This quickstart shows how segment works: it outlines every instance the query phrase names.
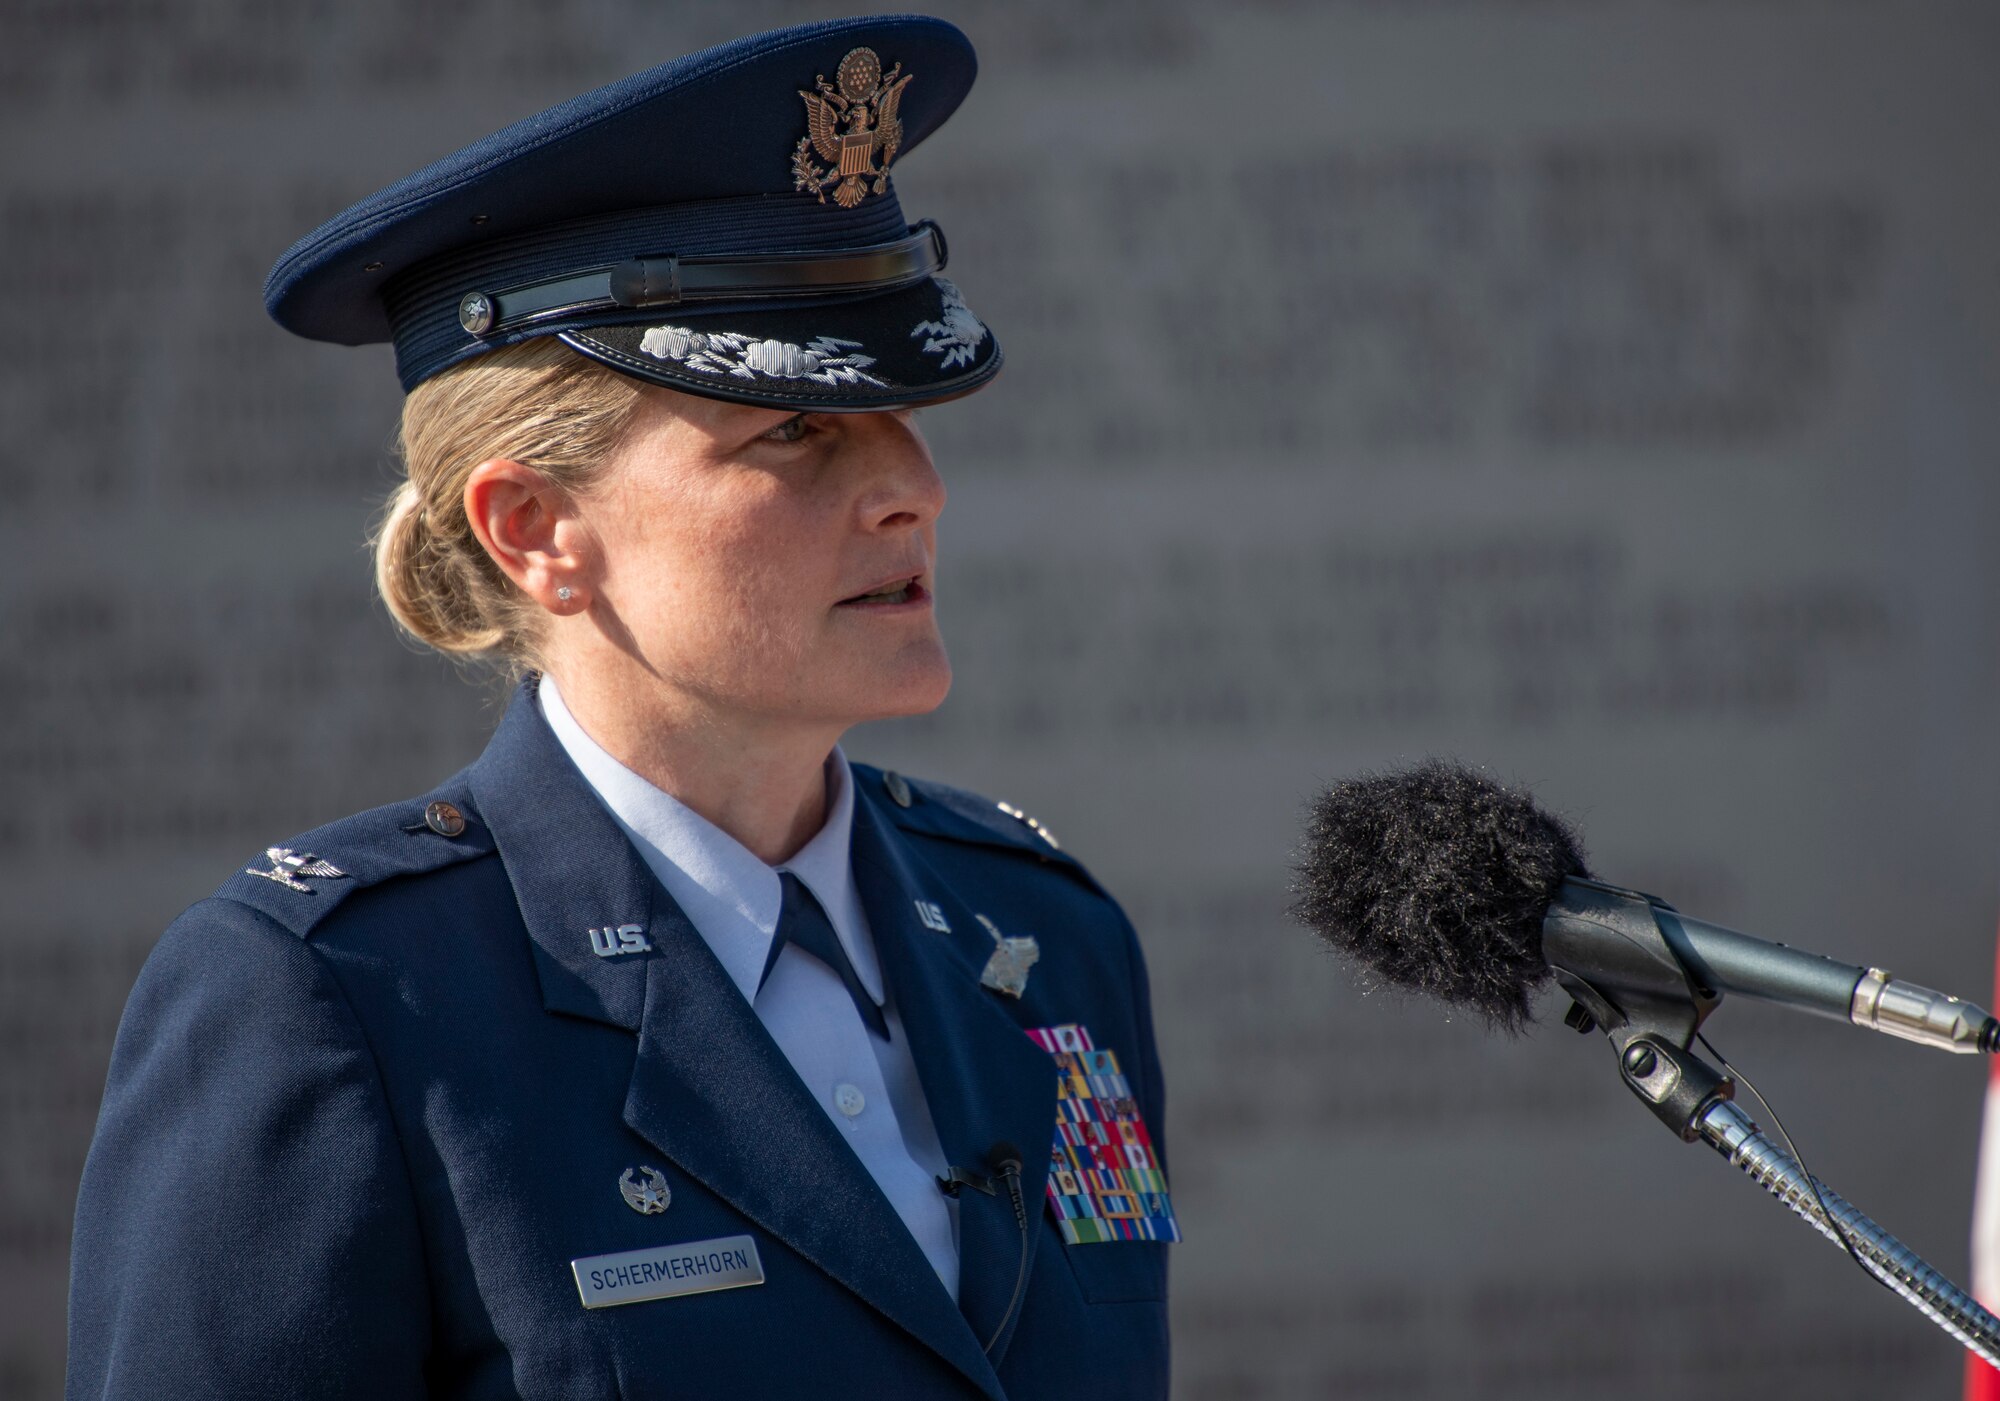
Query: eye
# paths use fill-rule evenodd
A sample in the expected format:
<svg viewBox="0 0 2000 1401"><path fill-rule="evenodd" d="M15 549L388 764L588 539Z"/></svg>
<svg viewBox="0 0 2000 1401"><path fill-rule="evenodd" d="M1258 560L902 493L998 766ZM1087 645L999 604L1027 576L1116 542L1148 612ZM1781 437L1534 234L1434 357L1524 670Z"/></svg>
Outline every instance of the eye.
<svg viewBox="0 0 2000 1401"><path fill-rule="evenodd" d="M810 434L811 425L807 414L799 413L781 422L761 435L764 439L785 443L797 443Z"/></svg>

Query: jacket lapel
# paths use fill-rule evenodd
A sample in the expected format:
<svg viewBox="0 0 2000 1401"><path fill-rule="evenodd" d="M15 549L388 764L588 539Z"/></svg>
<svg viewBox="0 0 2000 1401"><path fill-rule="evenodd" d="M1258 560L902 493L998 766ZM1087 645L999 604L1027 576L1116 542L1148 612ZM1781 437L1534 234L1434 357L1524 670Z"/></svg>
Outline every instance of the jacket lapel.
<svg viewBox="0 0 2000 1401"><path fill-rule="evenodd" d="M1002 1006L1002 996L981 986L978 978L994 946L972 911L911 851L863 784L857 787L852 859L857 883L896 1008L909 1038L929 1107L948 1162L985 1173L990 1149L1011 1142L1022 1158L1021 1185L1029 1221L1027 1269L1032 1269L1056 1112L1056 1068ZM960 1308L981 1344L993 1334L1013 1295L1023 1247L1012 1205L1003 1187L991 1197L970 1189L959 1193ZM926 928L917 910L920 899L943 908L950 932ZM996 1365L1004 1355L1018 1319L1018 1311L991 1354Z"/></svg>
<svg viewBox="0 0 2000 1401"><path fill-rule="evenodd" d="M624 1109L625 1122L691 1176L919 1339L997 1399L1003 1394L993 1368L891 1204L808 1092L710 949L582 779L539 714L530 682L518 692L491 745L469 775L476 805L495 838L529 932L547 1010L601 1021L637 1032L637 1052ZM593 951L589 930L639 925L649 949L606 957Z"/></svg>
<svg viewBox="0 0 2000 1401"><path fill-rule="evenodd" d="M532 679L518 689L489 746L467 774L473 801L496 843L528 933L546 1010L638 1030L646 996L645 967L651 955L597 953L591 931L610 929L613 948L619 926L649 929L656 882L606 808L598 801L540 715Z"/></svg>

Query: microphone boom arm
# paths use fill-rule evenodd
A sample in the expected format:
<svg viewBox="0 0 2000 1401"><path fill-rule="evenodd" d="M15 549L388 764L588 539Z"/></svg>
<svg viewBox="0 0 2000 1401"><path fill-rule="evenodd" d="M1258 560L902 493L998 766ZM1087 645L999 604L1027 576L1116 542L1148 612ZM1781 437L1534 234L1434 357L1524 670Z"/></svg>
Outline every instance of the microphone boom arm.
<svg viewBox="0 0 2000 1401"><path fill-rule="evenodd" d="M1954 1283L1828 1187L1808 1175L1796 1159L1762 1133L1756 1124L1732 1102L1717 1100L1700 1117L1699 1137L1836 1245L1849 1246L1869 1272L1971 1352L2000 1368L2000 1320ZM1820 1198L1839 1226L1837 1231L1820 1207Z"/></svg>

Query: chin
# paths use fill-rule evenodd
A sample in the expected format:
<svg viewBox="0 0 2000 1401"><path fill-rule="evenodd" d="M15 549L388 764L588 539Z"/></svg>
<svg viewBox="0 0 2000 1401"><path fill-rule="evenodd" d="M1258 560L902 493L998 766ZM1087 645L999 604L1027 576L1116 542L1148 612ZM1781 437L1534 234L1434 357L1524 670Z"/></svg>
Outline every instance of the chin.
<svg viewBox="0 0 2000 1401"><path fill-rule="evenodd" d="M941 663L920 677L906 678L904 684L894 689L894 708L885 712L883 718L927 714L940 707L948 695L952 682L950 665L940 659Z"/></svg>
<svg viewBox="0 0 2000 1401"><path fill-rule="evenodd" d="M940 706L948 695L952 681L952 670L941 644L932 644L917 655L906 653L854 688L859 722L927 714Z"/></svg>

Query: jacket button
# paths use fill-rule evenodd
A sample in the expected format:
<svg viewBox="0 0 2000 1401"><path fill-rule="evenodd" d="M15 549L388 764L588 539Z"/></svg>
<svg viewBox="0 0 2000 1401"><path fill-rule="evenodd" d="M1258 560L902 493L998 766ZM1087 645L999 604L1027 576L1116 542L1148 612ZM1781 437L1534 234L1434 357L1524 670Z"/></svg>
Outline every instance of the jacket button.
<svg viewBox="0 0 2000 1401"><path fill-rule="evenodd" d="M457 837L463 833L467 824L461 812L453 804L443 801L434 801L427 806L424 812L424 824L436 834L447 837Z"/></svg>
<svg viewBox="0 0 2000 1401"><path fill-rule="evenodd" d="M900 774L893 771L885 771L883 775L883 783L893 801L900 807L908 809L912 805L913 795L908 783Z"/></svg>

